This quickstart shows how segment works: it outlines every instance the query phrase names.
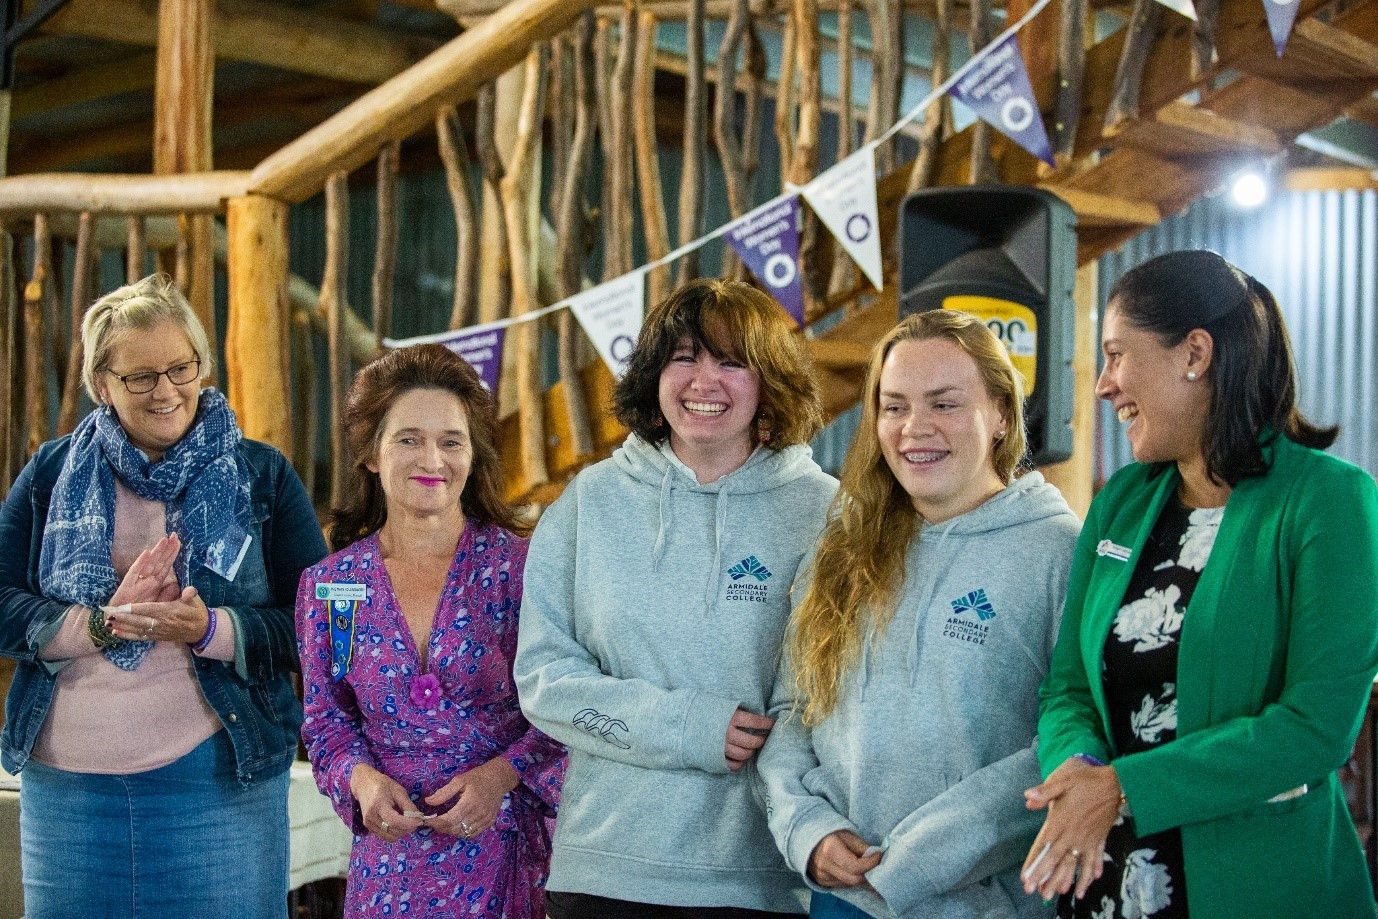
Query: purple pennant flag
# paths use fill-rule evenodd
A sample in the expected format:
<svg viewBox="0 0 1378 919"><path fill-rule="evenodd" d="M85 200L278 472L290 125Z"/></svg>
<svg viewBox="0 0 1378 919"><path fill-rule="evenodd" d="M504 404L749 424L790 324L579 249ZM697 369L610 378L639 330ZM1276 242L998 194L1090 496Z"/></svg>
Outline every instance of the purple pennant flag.
<svg viewBox="0 0 1378 919"><path fill-rule="evenodd" d="M483 386L491 393L496 394L501 370L503 347L506 328L502 326L490 326L459 330L438 340L442 344L460 356L474 368Z"/></svg>
<svg viewBox="0 0 1378 919"><path fill-rule="evenodd" d="M970 108L983 120L995 127L1030 153L1051 166L1054 162L1050 144L1032 89L1015 34L1011 34L1001 41L984 49L969 70L949 91L953 97Z"/></svg>
<svg viewBox="0 0 1378 919"><path fill-rule="evenodd" d="M728 228L726 238L754 275L764 283L767 289L801 327L804 323L804 306L798 261L799 239L799 204L797 195L792 195L784 200L749 213Z"/></svg>
<svg viewBox="0 0 1378 919"><path fill-rule="evenodd" d="M1282 57L1300 5L1300 0L1263 0L1266 14L1277 57Z"/></svg>

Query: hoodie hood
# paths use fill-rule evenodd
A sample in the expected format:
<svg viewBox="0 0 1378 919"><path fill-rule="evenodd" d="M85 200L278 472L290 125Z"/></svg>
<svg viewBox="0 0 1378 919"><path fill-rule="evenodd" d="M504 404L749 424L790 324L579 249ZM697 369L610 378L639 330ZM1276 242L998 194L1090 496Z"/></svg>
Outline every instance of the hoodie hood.
<svg viewBox="0 0 1378 919"><path fill-rule="evenodd" d="M680 460L666 440L655 446L633 433L611 456L615 465L636 480L660 490L659 519L652 555L653 570L659 570L664 555L667 537L674 524L677 491L683 495L714 496L715 504L714 547L706 585L705 604L711 610L717 606L717 572L721 566L723 539L732 496L754 496L779 488L818 471L808 445L793 445L778 451L762 446L756 448L741 467L711 483L699 484L693 471Z"/></svg>

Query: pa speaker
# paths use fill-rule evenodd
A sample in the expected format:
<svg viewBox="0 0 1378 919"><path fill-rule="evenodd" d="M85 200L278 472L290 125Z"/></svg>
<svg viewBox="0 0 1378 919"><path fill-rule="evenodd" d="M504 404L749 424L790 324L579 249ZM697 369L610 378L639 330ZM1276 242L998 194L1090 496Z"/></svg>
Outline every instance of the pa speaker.
<svg viewBox="0 0 1378 919"><path fill-rule="evenodd" d="M925 189L904 198L899 216L900 316L943 307L978 315L1005 344L1026 385L1025 417L1031 458L1036 465L1062 461L1071 456L1074 383L1072 364L1075 342L1075 308L1073 298L1076 268L1075 214L1063 200L1045 190L1018 186L975 186Z"/></svg>

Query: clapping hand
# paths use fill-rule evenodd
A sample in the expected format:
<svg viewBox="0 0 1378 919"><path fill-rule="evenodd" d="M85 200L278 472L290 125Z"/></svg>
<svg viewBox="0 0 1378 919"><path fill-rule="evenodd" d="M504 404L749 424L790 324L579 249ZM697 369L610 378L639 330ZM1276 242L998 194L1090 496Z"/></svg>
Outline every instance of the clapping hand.
<svg viewBox="0 0 1378 919"><path fill-rule="evenodd" d="M162 538L153 546L141 552L127 571L123 579L107 605L120 606L129 604L173 600L182 592L172 567L181 546L179 535L173 533Z"/></svg>

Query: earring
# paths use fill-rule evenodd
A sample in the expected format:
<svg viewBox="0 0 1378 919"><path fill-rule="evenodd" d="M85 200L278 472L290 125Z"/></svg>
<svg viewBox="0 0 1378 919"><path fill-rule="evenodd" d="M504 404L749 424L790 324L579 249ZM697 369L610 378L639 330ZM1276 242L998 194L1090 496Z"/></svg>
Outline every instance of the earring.
<svg viewBox="0 0 1378 919"><path fill-rule="evenodd" d="M1194 371L1188 371L1185 376L1187 381L1193 382L1197 380L1198 374Z"/></svg>
<svg viewBox="0 0 1378 919"><path fill-rule="evenodd" d="M1002 431L998 432L996 436L996 442L1002 441L1006 435L1006 431L1002 430Z"/></svg>

